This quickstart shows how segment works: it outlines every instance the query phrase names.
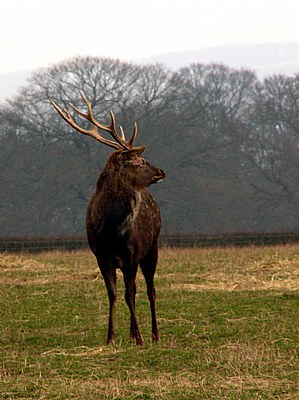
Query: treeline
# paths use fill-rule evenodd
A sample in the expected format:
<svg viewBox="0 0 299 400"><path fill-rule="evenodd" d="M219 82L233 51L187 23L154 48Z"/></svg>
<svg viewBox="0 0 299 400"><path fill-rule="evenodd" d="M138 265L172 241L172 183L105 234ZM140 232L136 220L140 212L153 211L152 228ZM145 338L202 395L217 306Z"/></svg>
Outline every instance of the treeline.
<svg viewBox="0 0 299 400"><path fill-rule="evenodd" d="M235 70L219 64L195 64L174 72L161 65L142 66L110 59L90 57L78 57L46 69L37 71L15 97L0 105L0 156L1 236L49 236L82 235L84 231L86 207L99 173L107 160L110 150L101 144L75 132L57 115L49 103L49 97L61 106L70 101L80 109L85 108L79 92L83 91L91 103L97 119L105 123L109 121L109 110L113 108L117 123L123 126L129 136L136 120L139 132L136 143L146 145L145 158L166 171L167 177L162 184L151 189L162 210L164 233L179 233L190 232L205 233L299 231L299 73L294 76L272 76L262 81L258 80L254 72L249 70Z"/></svg>

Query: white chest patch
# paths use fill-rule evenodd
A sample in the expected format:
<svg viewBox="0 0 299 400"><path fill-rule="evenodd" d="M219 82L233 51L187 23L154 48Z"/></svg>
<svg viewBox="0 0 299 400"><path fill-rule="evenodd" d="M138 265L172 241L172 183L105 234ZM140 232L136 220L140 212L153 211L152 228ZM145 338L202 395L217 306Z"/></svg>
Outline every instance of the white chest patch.
<svg viewBox="0 0 299 400"><path fill-rule="evenodd" d="M132 210L128 215L121 225L120 224L119 231L120 235L122 236L131 228L135 221L139 213L141 202L141 193L138 193L136 196L136 201L132 200L131 202L131 206Z"/></svg>

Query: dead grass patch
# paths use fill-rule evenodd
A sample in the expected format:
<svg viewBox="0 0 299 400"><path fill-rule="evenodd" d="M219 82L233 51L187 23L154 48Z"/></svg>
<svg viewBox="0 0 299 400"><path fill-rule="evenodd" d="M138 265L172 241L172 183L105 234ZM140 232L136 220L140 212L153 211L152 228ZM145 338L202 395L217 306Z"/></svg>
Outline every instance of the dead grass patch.
<svg viewBox="0 0 299 400"><path fill-rule="evenodd" d="M260 392L271 389L272 391L279 387L283 386L287 387L290 383L288 380L284 380L269 376L261 377L255 377L251 375L244 375L242 376L229 376L224 379L220 379L216 382L215 386L222 389L224 388L230 391L232 390L241 393L245 391L252 390L257 390ZM294 399L296 397L288 397Z"/></svg>
<svg viewBox="0 0 299 400"><path fill-rule="evenodd" d="M31 386L37 388L39 393L38 398L43 399L53 398L57 399L61 398L78 399L121 399L157 399L172 398L172 393L178 393L187 394L190 389L194 393L200 393L204 388L205 377L186 373L178 376L170 373L156 373L155 376L147 376L149 371L140 369L139 371L127 371L127 377L119 377L117 371L114 377L102 377L99 371L95 369L90 371L90 376L86 379L73 379L53 378L50 380L43 380L42 376L35 380L31 381ZM24 382L21 376L18 380L18 386L29 386L30 382ZM19 398L25 399L27 397L18 397Z"/></svg>
<svg viewBox="0 0 299 400"><path fill-rule="evenodd" d="M33 257L25 255L9 255L5 254L0 256L0 271L2 284L9 285L46 285L48 284L72 281L91 280L102 279L95 262L94 264L84 262L85 258L89 259L89 256L82 258L82 253L70 253L54 252L52 253L43 253Z"/></svg>
<svg viewBox="0 0 299 400"><path fill-rule="evenodd" d="M169 283L170 289L191 291L214 290L228 291L241 290L297 290L299 286L299 247L294 245L260 249L256 248L237 248L223 249L219 248L207 249L183 249L163 248L160 252L160 260L156 277ZM28 285L33 284L44 285L61 282L102 279L94 258L90 252L84 252L62 253L63 252L43 253L35 256L27 255L9 255L5 254L0 257L0 271L2 283L8 285ZM137 279L143 279L140 273Z"/></svg>
<svg viewBox="0 0 299 400"><path fill-rule="evenodd" d="M180 270L166 274L162 271L161 276L170 282L170 286L172 290L187 290L191 291L214 290L228 291L239 290L295 290L299 289L299 247L294 245L275 248L263 248L262 251L257 248L209 249L194 249L184 250L178 254L177 249L167 250L161 254L164 262L173 262L174 258L177 265L181 265ZM184 265L186 266L187 275L184 270ZM171 251L173 251L173 255L171 258Z"/></svg>

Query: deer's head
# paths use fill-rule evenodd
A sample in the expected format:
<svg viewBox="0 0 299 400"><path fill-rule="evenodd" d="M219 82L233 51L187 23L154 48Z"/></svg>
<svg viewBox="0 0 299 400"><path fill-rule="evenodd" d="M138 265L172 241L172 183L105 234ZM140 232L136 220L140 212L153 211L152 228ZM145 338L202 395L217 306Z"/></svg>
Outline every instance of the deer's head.
<svg viewBox="0 0 299 400"><path fill-rule="evenodd" d="M139 148L135 148L128 150L122 150L112 153L107 164L107 168L115 171L119 178L126 186L135 190L140 190L154 183L160 182L165 177L165 173L160 169L152 165L146 160L141 155L145 147L141 147Z"/></svg>
<svg viewBox="0 0 299 400"><path fill-rule="evenodd" d="M151 165L141 156L145 148L144 146L136 147L133 146L137 133L137 125L135 121L133 132L129 140L126 140L123 128L120 125L120 135L117 133L114 114L110 110L111 121L110 125L105 125L97 121L93 115L92 109L90 104L84 95L80 93L82 98L87 106L88 112L84 113L79 110L71 103L69 104L75 112L92 123L92 128L88 130L77 125L69 113L66 108L60 109L54 101L50 100L51 103L62 118L76 130L83 134L90 136L104 144L117 150L111 154L106 166L106 171L112 174L116 174L125 185L135 190L140 190L152 184L160 181L165 178L165 173L160 169ZM101 136L99 129L110 133L114 140L107 139Z"/></svg>

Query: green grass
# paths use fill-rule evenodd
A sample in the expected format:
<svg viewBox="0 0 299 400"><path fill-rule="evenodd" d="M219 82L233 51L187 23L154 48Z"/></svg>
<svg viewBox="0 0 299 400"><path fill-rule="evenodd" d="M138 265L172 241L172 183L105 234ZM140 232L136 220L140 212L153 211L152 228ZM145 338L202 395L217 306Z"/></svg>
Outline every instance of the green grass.
<svg viewBox="0 0 299 400"><path fill-rule="evenodd" d="M150 340L150 313L142 274L138 274L137 313L146 345L138 348L129 338L129 312L123 299L124 291L121 275L117 274L119 297L116 314L117 338L115 345L106 346L108 303L105 287L92 255L88 252L5 255L1 255L2 303L2 399L9 399L209 399L260 400L273 399L282 400L299 399L298 382L299 246L292 245L283 247L228 249L161 249L156 277L158 320L162 341L153 345Z"/></svg>

